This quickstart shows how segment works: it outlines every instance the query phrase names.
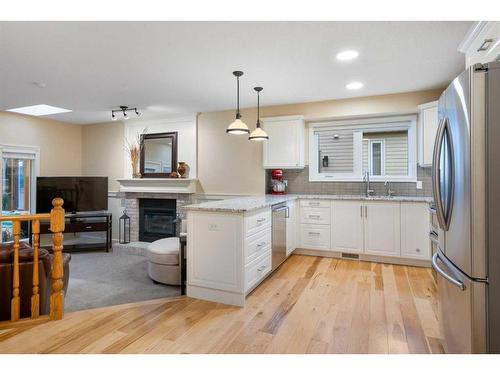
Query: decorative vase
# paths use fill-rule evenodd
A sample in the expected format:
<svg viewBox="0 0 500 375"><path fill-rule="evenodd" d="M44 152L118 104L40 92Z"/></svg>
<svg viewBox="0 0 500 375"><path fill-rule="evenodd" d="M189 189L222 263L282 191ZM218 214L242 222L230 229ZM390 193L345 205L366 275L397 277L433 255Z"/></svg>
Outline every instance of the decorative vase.
<svg viewBox="0 0 500 375"><path fill-rule="evenodd" d="M137 160L131 160L132 172L132 177L135 178L140 178L141 176L141 175L138 169L138 165Z"/></svg>
<svg viewBox="0 0 500 375"><path fill-rule="evenodd" d="M183 178L184 178L187 170L187 166L185 162L179 162L178 165L177 171L182 179Z"/></svg>

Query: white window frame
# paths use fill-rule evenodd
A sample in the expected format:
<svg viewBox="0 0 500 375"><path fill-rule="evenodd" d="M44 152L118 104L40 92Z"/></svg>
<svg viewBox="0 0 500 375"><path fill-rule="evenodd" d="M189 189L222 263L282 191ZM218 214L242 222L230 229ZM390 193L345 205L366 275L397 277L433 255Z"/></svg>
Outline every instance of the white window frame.
<svg viewBox="0 0 500 375"><path fill-rule="evenodd" d="M38 176L40 176L40 148L36 146L14 145L0 144L0 176L3 175L3 162L2 162L4 155L12 157L17 157L25 159L29 159L33 162L31 178L30 185L30 213L36 213L36 181ZM2 187L3 181L1 177L0 178L0 192L2 191L3 185Z"/></svg>
<svg viewBox="0 0 500 375"><path fill-rule="evenodd" d="M417 182L417 118L415 114L410 115L367 117L334 121L309 123L309 182L326 182L330 181L351 182L363 182L362 159L362 145L364 132L382 132L407 131L408 135L408 175L404 176L399 176L395 175L389 176L370 176L371 181L410 182ZM320 173L318 166L318 137L314 132L326 129L336 130L334 129L353 130L353 173Z"/></svg>
<svg viewBox="0 0 500 375"><path fill-rule="evenodd" d="M376 177L373 173L373 147L372 149L373 144L380 144L381 146L381 176L385 176L385 140L383 139L369 139L368 146L368 168L370 173L370 177Z"/></svg>

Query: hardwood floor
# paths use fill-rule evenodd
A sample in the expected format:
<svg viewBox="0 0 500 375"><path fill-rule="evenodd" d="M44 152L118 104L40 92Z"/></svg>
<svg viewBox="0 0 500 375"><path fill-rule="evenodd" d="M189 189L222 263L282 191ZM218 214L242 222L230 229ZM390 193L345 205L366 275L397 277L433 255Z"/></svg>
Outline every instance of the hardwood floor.
<svg viewBox="0 0 500 375"><path fill-rule="evenodd" d="M443 349L437 317L436 285L430 269L326 258L293 255L270 277L249 296L245 309L183 297L157 300L69 313L60 321L52 321L39 324L19 324L11 328L0 328L0 353L442 353Z"/></svg>

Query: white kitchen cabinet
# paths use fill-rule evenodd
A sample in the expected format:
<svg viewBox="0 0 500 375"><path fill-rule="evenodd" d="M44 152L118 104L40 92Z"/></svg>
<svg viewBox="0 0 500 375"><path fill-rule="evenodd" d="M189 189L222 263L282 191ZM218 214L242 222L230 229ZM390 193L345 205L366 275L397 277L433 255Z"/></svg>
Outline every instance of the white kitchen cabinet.
<svg viewBox="0 0 500 375"><path fill-rule="evenodd" d="M271 234L272 224L270 206L263 209L242 213L207 211L187 211L187 231L189 240L187 244L187 295L194 298L241 306L244 306L246 295L264 279L271 271L272 263Z"/></svg>
<svg viewBox="0 0 500 375"><path fill-rule="evenodd" d="M430 259L430 241L428 235L430 231L430 215L428 206L420 203L402 202L401 205L401 256L411 258Z"/></svg>
<svg viewBox="0 0 500 375"><path fill-rule="evenodd" d="M305 152L305 126L303 116L284 116L278 117L261 118L262 126L270 138L263 144L263 169L269 169L277 168L280 169L295 169L304 168L305 162L304 158Z"/></svg>
<svg viewBox="0 0 500 375"><path fill-rule="evenodd" d="M331 246L333 250L338 251L352 253L363 253L363 245L364 211L364 204L360 201L344 201L340 200L332 202L331 215L332 220L331 227Z"/></svg>
<svg viewBox="0 0 500 375"><path fill-rule="evenodd" d="M423 104L418 106L419 111L418 120L419 131L418 132L419 136L418 143L418 164L423 167L432 166L433 150L436 136L439 124L438 121L438 101L434 101L432 102Z"/></svg>
<svg viewBox="0 0 500 375"><path fill-rule="evenodd" d="M475 23L470 29L463 40L458 49L460 52L465 53L466 59L466 66L468 67L477 63L486 63L500 60L500 21L481 21Z"/></svg>
<svg viewBox="0 0 500 375"><path fill-rule="evenodd" d="M392 256L400 256L400 203L387 201L381 202L373 202L365 202L365 210L364 214L365 218L364 234L365 244L365 253L370 254Z"/></svg>
<svg viewBox="0 0 500 375"><path fill-rule="evenodd" d="M288 212L288 216L286 224L287 231L286 246L286 256L288 256L294 251L297 246L297 204L295 200L287 201Z"/></svg>
<svg viewBox="0 0 500 375"><path fill-rule="evenodd" d="M323 250L327 251L331 250L330 235L330 225L301 224L300 231L301 244L301 248L310 249Z"/></svg>

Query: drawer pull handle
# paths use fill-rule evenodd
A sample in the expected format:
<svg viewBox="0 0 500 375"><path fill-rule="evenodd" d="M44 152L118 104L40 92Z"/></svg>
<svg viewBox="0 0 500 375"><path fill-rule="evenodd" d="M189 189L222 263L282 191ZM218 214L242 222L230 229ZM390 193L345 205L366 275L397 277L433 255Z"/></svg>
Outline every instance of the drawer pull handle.
<svg viewBox="0 0 500 375"><path fill-rule="evenodd" d="M88 229L92 229L92 226L87 226L84 228Z"/></svg>
<svg viewBox="0 0 500 375"><path fill-rule="evenodd" d="M258 248L262 247L266 245L266 242L262 242L258 244L257 245Z"/></svg>
<svg viewBox="0 0 500 375"><path fill-rule="evenodd" d="M257 219L257 223L260 224L266 221L266 218L260 218L262 219Z"/></svg>
<svg viewBox="0 0 500 375"><path fill-rule="evenodd" d="M321 204L318 202L309 202L309 206L318 206Z"/></svg>
<svg viewBox="0 0 500 375"><path fill-rule="evenodd" d="M320 215L309 215L309 218L314 219L319 219L320 217Z"/></svg>
<svg viewBox="0 0 500 375"><path fill-rule="evenodd" d="M259 267L258 266L257 271L261 272L266 269L266 266L264 265Z"/></svg>
<svg viewBox="0 0 500 375"><path fill-rule="evenodd" d="M309 232L309 235L320 235L320 233L318 232Z"/></svg>

